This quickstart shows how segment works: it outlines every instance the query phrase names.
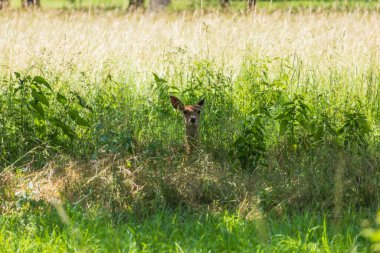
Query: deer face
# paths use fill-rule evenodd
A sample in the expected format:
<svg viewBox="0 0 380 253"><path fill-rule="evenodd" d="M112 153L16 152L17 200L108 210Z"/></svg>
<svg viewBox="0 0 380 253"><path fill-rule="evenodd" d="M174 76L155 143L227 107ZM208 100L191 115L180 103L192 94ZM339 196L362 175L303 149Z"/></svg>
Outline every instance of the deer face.
<svg viewBox="0 0 380 253"><path fill-rule="evenodd" d="M192 105L184 106L182 102L177 97L171 96L170 95L171 102L173 107L183 112L184 117L186 126L189 127L197 127L198 125L201 111L204 104L204 99L203 99L197 103L198 104Z"/></svg>

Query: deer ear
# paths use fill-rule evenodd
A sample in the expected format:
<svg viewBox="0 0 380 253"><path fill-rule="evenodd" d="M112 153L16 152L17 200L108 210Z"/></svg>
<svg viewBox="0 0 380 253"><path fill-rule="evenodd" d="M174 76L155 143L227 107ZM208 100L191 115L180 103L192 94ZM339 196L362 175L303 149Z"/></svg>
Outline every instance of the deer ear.
<svg viewBox="0 0 380 253"><path fill-rule="evenodd" d="M174 108L182 111L184 110L184 106L180 99L178 99L178 98L174 96L170 96L171 103Z"/></svg>
<svg viewBox="0 0 380 253"><path fill-rule="evenodd" d="M203 100L200 100L197 104L202 107L203 107L205 99L201 99Z"/></svg>

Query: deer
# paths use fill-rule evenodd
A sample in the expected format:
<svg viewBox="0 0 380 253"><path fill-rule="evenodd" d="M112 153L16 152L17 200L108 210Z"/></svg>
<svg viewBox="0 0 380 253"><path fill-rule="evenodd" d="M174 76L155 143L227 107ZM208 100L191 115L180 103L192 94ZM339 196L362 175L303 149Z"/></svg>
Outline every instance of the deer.
<svg viewBox="0 0 380 253"><path fill-rule="evenodd" d="M174 108L179 111L183 112L184 119L185 123L185 150L187 154L191 154L196 148L198 144L199 130L199 124L200 114L204 104L204 99L200 100L197 104L193 105L184 105L180 99L174 96L170 96L171 103Z"/></svg>

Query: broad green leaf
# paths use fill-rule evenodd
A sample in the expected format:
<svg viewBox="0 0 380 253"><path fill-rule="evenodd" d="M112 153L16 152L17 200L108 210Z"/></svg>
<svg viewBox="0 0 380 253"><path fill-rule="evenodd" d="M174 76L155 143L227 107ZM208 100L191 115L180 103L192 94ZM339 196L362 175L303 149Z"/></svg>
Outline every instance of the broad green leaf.
<svg viewBox="0 0 380 253"><path fill-rule="evenodd" d="M32 95L37 101L42 103L46 105L47 106L49 106L49 103L47 98L43 92L39 92L33 89L32 90Z"/></svg>
<svg viewBox="0 0 380 253"><path fill-rule="evenodd" d="M34 110L37 114L38 114L43 118L45 117L45 113L43 108L40 103L33 101L32 101L28 103Z"/></svg>
<svg viewBox="0 0 380 253"><path fill-rule="evenodd" d="M58 102L64 105L67 103L67 98L61 94L59 93L58 92L56 97Z"/></svg>
<svg viewBox="0 0 380 253"><path fill-rule="evenodd" d="M63 132L65 134L71 139L73 139L77 137L75 132L67 125L63 122L57 118L55 117L51 117L49 120L52 124L60 128Z"/></svg>
<svg viewBox="0 0 380 253"><path fill-rule="evenodd" d="M161 78L155 73L153 73L154 78L156 83L167 83L167 81L165 79Z"/></svg>
<svg viewBox="0 0 380 253"><path fill-rule="evenodd" d="M13 95L16 95L18 91L24 88L24 86L23 85L19 85L14 91Z"/></svg>
<svg viewBox="0 0 380 253"><path fill-rule="evenodd" d="M168 87L169 91L168 89L169 93L179 93L179 89L177 87L173 86L170 86Z"/></svg>
<svg viewBox="0 0 380 253"><path fill-rule="evenodd" d="M76 110L70 110L68 113L71 119L75 121L76 123L77 124L83 126L89 127L90 125L84 118L80 116L78 111Z"/></svg>
<svg viewBox="0 0 380 253"><path fill-rule="evenodd" d="M45 86L50 90L53 91L50 85L43 77L39 76L35 76L33 79L33 83L34 82L38 84L41 84Z"/></svg>

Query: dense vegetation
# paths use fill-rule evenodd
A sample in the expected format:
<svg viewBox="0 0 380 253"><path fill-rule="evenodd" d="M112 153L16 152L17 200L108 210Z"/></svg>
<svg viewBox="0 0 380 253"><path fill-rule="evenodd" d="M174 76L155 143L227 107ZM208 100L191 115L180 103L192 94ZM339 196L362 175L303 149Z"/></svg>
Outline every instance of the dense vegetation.
<svg viewBox="0 0 380 253"><path fill-rule="evenodd" d="M319 14L278 12L271 14L259 13L252 16L225 14L164 15L138 14L125 17L48 11L35 13L12 11L0 15L4 29L0 30L0 47L0 134L0 196L0 249L7 251L193 251L323 252L328 251L368 251L371 243L361 236L361 231L376 243L376 230L361 228L370 226L379 207L379 161L380 81L378 35L373 29L380 15L362 10L354 13L331 13L321 20ZM202 113L199 150L188 157L183 150L183 116L173 109L169 101L169 95L176 95L189 105L205 97L205 105Z"/></svg>

